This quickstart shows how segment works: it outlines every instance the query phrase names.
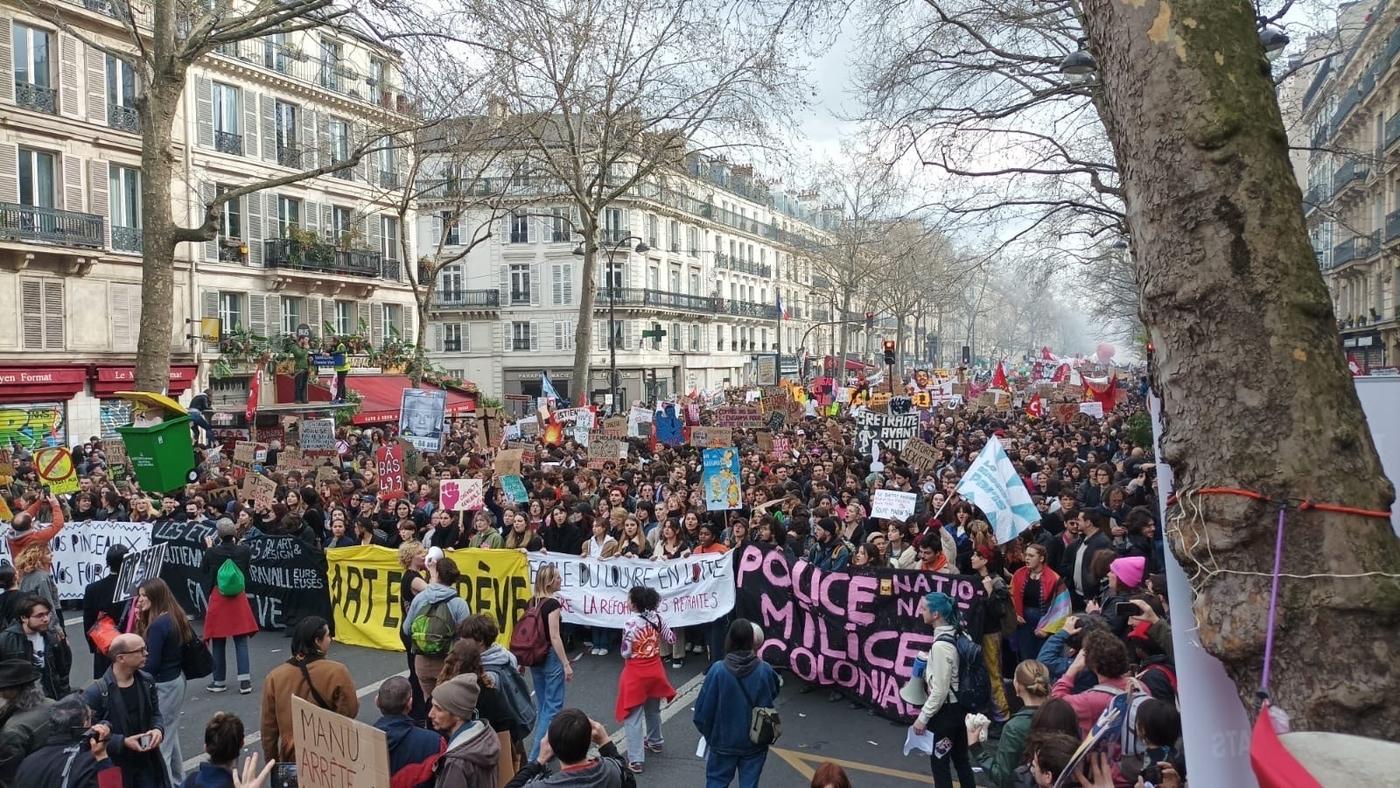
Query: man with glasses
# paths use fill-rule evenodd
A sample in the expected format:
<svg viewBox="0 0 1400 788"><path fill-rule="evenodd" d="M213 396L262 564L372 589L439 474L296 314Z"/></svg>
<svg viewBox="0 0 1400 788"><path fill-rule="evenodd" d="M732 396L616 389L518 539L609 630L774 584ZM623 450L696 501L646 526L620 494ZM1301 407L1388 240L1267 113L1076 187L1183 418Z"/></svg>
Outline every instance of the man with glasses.
<svg viewBox="0 0 1400 788"><path fill-rule="evenodd" d="M49 630L53 611L48 602L35 595L25 595L18 603L16 609L18 620L0 633L0 661L7 659L23 659L33 664L39 672L38 688L49 698L56 700L70 693L69 674L71 667L71 652L58 648L57 636Z"/></svg>
<svg viewBox="0 0 1400 788"><path fill-rule="evenodd" d="M103 677L91 683L83 693L83 699L93 712L93 718L110 729L109 751L113 760L121 769L126 788L169 788L169 778L162 760L159 746L164 736L165 723L159 711L155 682L141 670L148 653L145 642L139 635L128 633L114 639L108 653L113 663Z"/></svg>

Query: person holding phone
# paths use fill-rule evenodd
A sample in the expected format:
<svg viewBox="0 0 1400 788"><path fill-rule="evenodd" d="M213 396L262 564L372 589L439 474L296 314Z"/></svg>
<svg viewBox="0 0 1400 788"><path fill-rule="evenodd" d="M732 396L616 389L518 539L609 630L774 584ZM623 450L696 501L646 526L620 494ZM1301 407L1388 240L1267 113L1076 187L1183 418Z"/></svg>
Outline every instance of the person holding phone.
<svg viewBox="0 0 1400 788"><path fill-rule="evenodd" d="M165 721L160 712L155 681L141 669L147 658L146 641L139 635L128 633L115 638L108 652L113 664L102 678L89 685L81 696L92 712L92 716L110 731L108 746L113 762L120 768L126 788L169 788L171 782L159 747L165 735Z"/></svg>

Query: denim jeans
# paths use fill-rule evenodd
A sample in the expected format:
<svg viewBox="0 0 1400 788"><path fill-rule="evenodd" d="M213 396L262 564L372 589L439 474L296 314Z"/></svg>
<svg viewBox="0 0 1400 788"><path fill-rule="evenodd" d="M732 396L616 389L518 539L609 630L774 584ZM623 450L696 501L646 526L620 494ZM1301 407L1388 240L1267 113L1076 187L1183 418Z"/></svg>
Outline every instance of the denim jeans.
<svg viewBox="0 0 1400 788"><path fill-rule="evenodd" d="M227 638L213 638L210 644L211 651L213 658L213 670L211 676L211 683L221 685L225 684L227 668L226 657L226 646ZM240 681L244 679L251 679L248 643L248 635L233 637L237 672L237 677Z"/></svg>
<svg viewBox="0 0 1400 788"><path fill-rule="evenodd" d="M563 665L552 648L542 665L530 667L537 708L537 719L527 760L534 761L538 756L541 742L547 733L550 723L563 707L565 698L565 679Z"/></svg>
<svg viewBox="0 0 1400 788"><path fill-rule="evenodd" d="M159 746L161 758L173 785L178 785L183 778L183 759L179 739L179 718L186 694L186 680L182 675L173 680L156 684L158 707L164 722L164 735Z"/></svg>
<svg viewBox="0 0 1400 788"><path fill-rule="evenodd" d="M661 733L660 698L650 698L641 705L630 710L624 721L625 738L629 763L645 763L646 744L659 745L664 741ZM645 721L645 736L643 729Z"/></svg>
<svg viewBox="0 0 1400 788"><path fill-rule="evenodd" d="M767 747L753 755L742 755L720 754L711 749L708 753L706 763L706 788L727 788L732 782L737 771L739 788L757 788L768 752Z"/></svg>
<svg viewBox="0 0 1400 788"><path fill-rule="evenodd" d="M616 630L608 628L595 626L590 628L591 632L591 641L595 648L611 649L615 647L614 642Z"/></svg>

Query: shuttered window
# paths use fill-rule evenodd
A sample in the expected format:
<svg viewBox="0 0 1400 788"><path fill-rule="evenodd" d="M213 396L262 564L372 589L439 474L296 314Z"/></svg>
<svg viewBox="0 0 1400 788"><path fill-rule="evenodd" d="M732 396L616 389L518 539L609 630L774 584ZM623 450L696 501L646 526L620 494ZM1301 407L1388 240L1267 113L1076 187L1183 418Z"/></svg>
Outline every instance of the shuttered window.
<svg viewBox="0 0 1400 788"><path fill-rule="evenodd" d="M23 315L22 323L23 333L23 347L28 350L63 350L65 338L64 284L61 279L21 279Z"/></svg>

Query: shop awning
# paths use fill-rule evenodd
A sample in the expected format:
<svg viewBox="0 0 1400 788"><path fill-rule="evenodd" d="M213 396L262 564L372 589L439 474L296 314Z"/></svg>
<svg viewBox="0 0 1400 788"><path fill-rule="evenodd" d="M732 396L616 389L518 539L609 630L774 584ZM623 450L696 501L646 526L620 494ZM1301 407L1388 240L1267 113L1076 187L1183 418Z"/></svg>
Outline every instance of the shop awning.
<svg viewBox="0 0 1400 788"><path fill-rule="evenodd" d="M64 367L36 367L0 368L0 403L31 403L49 401L67 401L84 388L86 381L86 369L80 366Z"/></svg>
<svg viewBox="0 0 1400 788"><path fill-rule="evenodd" d="M410 378L405 375L350 375L347 380L348 388L361 396L360 408L351 421L356 425L394 423L398 421L403 389L413 388ZM447 388L446 414L452 417L476 412L476 395ZM290 402L295 394L292 375L280 374L276 376L277 401ZM313 380L308 389L309 399L314 402L326 402L330 400L330 393L327 387ZM437 387L425 382L419 388L430 389Z"/></svg>
<svg viewBox="0 0 1400 788"><path fill-rule="evenodd" d="M93 395L99 399L113 397L116 392L132 390L134 378L134 366L102 366L92 367ZM177 365L170 368L168 388L168 396L176 398L187 391L194 383L197 373L197 365Z"/></svg>

